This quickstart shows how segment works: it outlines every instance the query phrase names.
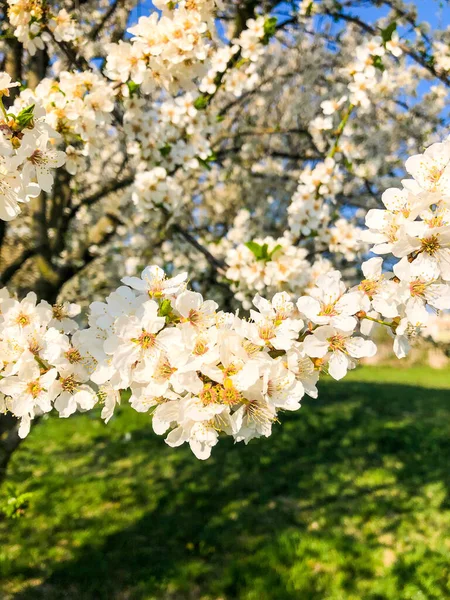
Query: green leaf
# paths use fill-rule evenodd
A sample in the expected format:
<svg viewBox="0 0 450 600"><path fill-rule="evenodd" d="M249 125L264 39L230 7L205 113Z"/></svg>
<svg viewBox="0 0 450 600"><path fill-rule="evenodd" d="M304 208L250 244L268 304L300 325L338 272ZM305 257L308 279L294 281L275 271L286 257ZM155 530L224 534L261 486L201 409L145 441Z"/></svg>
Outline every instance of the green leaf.
<svg viewBox="0 0 450 600"><path fill-rule="evenodd" d="M209 171L211 171L211 167L209 163L208 164L208 159L206 160L199 157L197 157L198 162L202 165L202 167Z"/></svg>
<svg viewBox="0 0 450 600"><path fill-rule="evenodd" d="M166 157L170 154L171 150L171 146L170 144L166 144L165 146L159 149L159 150L162 155L162 156Z"/></svg>
<svg viewBox="0 0 450 600"><path fill-rule="evenodd" d="M16 122L22 130L27 127L32 123L34 116L34 112L35 104L33 104L21 110L16 117Z"/></svg>
<svg viewBox="0 0 450 600"><path fill-rule="evenodd" d="M172 307L171 302L169 299L164 299L159 306L158 315L162 317L166 317L170 315L172 311Z"/></svg>
<svg viewBox="0 0 450 600"><path fill-rule="evenodd" d="M271 260L273 256L276 252L282 248L282 246L281 244L277 244L271 251L268 256L270 260Z"/></svg>
<svg viewBox="0 0 450 600"><path fill-rule="evenodd" d="M306 17L310 17L312 14L314 6L314 2L312 0L308 6L307 6L305 14Z"/></svg>
<svg viewBox="0 0 450 600"><path fill-rule="evenodd" d="M23 493L18 491L14 485L10 484L6 488L5 492L0 499L0 513L10 519L15 519L24 515L26 510L29 507L33 494L28 492Z"/></svg>
<svg viewBox="0 0 450 600"><path fill-rule="evenodd" d="M218 72L215 77L214 80L214 84L217 86L215 87L219 87L221 83L224 76L224 73L220 72Z"/></svg>
<svg viewBox="0 0 450 600"><path fill-rule="evenodd" d="M397 24L396 21L391 22L386 28L381 31L381 36L383 40L384 44L385 44L391 40L394 32L397 28Z"/></svg>
<svg viewBox="0 0 450 600"><path fill-rule="evenodd" d="M277 21L277 17L270 17L265 20L264 25L264 33L269 36L271 36L275 33L276 29Z"/></svg>
<svg viewBox="0 0 450 600"><path fill-rule="evenodd" d="M139 84L136 83L132 81L127 82L127 84L130 94L130 96L132 96L139 91Z"/></svg>
<svg viewBox="0 0 450 600"><path fill-rule="evenodd" d="M382 60L381 57L376 55L377 56L372 56L372 60L373 64L375 67L376 68L382 72L386 71Z"/></svg>
<svg viewBox="0 0 450 600"><path fill-rule="evenodd" d="M254 255L257 261L261 260L266 261L270 260L271 255L277 248L275 248L269 255L268 248L268 244L266 243L261 246L261 245L253 241L249 241L245 245Z"/></svg>
<svg viewBox="0 0 450 600"><path fill-rule="evenodd" d="M277 19L276 17L269 17L265 20L264 25L264 36L262 39L262 43L266 45L269 41L271 37L275 34L276 31Z"/></svg>
<svg viewBox="0 0 450 600"><path fill-rule="evenodd" d="M352 171L353 167L353 163L346 157L345 156L343 161L346 168L350 171Z"/></svg>
<svg viewBox="0 0 450 600"><path fill-rule="evenodd" d="M246 58L242 58L238 60L234 66L235 69L239 69L242 66L248 63L250 61Z"/></svg>
<svg viewBox="0 0 450 600"><path fill-rule="evenodd" d="M213 162L217 160L217 154L213 152L205 159L198 157L197 158L197 159L202 166L208 170L211 170L211 167L209 163Z"/></svg>
<svg viewBox="0 0 450 600"><path fill-rule="evenodd" d="M260 260L262 257L262 247L257 243L253 241L248 241L250 242L245 243L245 245L254 255L257 260Z"/></svg>
<svg viewBox="0 0 450 600"><path fill-rule="evenodd" d="M198 97L197 97L193 104L196 109L198 110L202 110L206 108L208 104L209 98L210 97L206 95L202 95Z"/></svg>

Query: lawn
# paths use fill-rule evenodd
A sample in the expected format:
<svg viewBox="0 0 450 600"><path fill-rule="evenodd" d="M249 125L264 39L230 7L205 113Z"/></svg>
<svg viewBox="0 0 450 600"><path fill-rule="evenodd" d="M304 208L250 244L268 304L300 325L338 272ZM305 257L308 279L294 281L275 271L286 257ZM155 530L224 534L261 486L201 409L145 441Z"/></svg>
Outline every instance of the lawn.
<svg viewBox="0 0 450 600"><path fill-rule="evenodd" d="M289 600L442 600L450 597L450 373L422 368L408 370L366 367L352 373L344 383L322 382L320 400L305 399L300 412L283 416L272 437L234 446L230 440L222 440L207 463L197 461L187 448L171 449L152 430L147 418L123 406L107 427L94 416L83 415L63 421L52 417L38 425L13 458L7 483L33 494L30 505L22 518L0 520L0 599L5 600Z"/></svg>

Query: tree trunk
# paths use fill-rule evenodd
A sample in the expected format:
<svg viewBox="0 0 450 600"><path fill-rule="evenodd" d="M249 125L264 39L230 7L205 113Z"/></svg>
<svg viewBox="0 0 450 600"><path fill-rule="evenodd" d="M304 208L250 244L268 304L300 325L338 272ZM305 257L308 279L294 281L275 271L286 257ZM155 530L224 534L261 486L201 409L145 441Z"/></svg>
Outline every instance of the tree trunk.
<svg viewBox="0 0 450 600"><path fill-rule="evenodd" d="M5 477L8 464L14 452L23 440L18 435L18 420L10 414L2 414L0 417L0 484L2 483Z"/></svg>

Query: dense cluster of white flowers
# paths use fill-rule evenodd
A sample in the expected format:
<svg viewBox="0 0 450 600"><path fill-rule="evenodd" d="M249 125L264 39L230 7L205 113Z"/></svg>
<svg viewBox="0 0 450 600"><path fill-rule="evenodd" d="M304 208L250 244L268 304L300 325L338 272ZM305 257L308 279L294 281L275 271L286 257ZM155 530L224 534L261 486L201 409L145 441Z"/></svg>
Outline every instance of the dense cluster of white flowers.
<svg viewBox="0 0 450 600"><path fill-rule="evenodd" d="M194 95L187 93L174 99L168 99L160 103L149 106L147 101L143 98L133 97L125 102L124 128L127 135L128 153L136 162L138 170L146 169L146 165L157 165L165 169L168 173L176 167L181 167L188 170L197 168L200 160L206 161L212 153L209 138L212 128L205 113L196 109L194 105Z"/></svg>
<svg viewBox="0 0 450 600"><path fill-rule="evenodd" d="M44 41L48 42L51 38L50 31L57 42L74 40L78 34L76 25L72 17L64 8L53 14L51 11L50 5L43 0L8 0L8 18L11 25L14 29L14 34L17 38L31 55L35 55L36 51L44 49Z"/></svg>
<svg viewBox="0 0 450 600"><path fill-rule="evenodd" d="M301 295L307 288L312 286L320 275L324 274L332 269L331 262L320 257L313 264L307 259L308 251L304 248L294 245L288 236L276 239L268 236L264 238L256 238L251 242L230 246L225 253L225 261L227 265L225 276L231 283L236 299L240 301L245 309L250 309L255 292L263 293L269 297L277 292L284 291L295 296Z"/></svg>
<svg viewBox="0 0 450 600"><path fill-rule="evenodd" d="M440 41L436 41L433 45L434 56L436 67L441 71L446 72L450 72L450 51L448 45Z"/></svg>
<svg viewBox="0 0 450 600"><path fill-rule="evenodd" d="M0 404L2 412L9 411L20 420L19 436L24 437L29 433L31 422L35 417L51 411L55 406L61 417L67 417L79 408L84 409L92 408L97 402L96 392L84 382L89 380L89 356L80 354L78 340L77 325L73 318L81 311L77 305L67 303L51 306L45 301L37 302L36 296L32 291L21 301L9 297L5 288L0 293L0 394Z"/></svg>
<svg viewBox="0 0 450 600"><path fill-rule="evenodd" d="M209 41L212 35L214 0L182 0L178 2L168 2L164 0L157 0L153 4L163 12L160 17L155 11L149 16L140 17L137 24L128 30L132 37L130 42L121 42L117 44L109 44L106 49L107 53L106 73L113 80L123 83L130 81L139 86L144 94L152 93L162 85L173 92L180 88L192 88L192 80L203 75L207 68L205 62L209 54Z"/></svg>
<svg viewBox="0 0 450 600"><path fill-rule="evenodd" d="M0 72L0 219L8 221L16 217L20 212L19 204L39 195L42 190L50 193L53 183L53 175L51 169L59 167L65 163L65 153L53 149L51 142L60 136L46 123L46 113L42 105L26 103L26 92L21 93L21 101L25 108L7 112L3 104L3 97L10 95L10 89L20 85L11 81L10 75Z"/></svg>
<svg viewBox="0 0 450 600"><path fill-rule="evenodd" d="M300 174L299 184L288 208L288 220L291 233L298 240L314 237L315 244L332 253L340 254L348 261L354 260L359 253L365 248L361 241L360 228L354 225L349 219L340 217L332 221L332 208L336 201L336 196L342 192L342 173L332 157L327 157L324 161L318 164L314 168L308 167ZM326 102L323 110L328 111L328 105L332 102Z"/></svg>
<svg viewBox="0 0 450 600"><path fill-rule="evenodd" d="M399 36L397 31L391 31L388 41L384 42L382 38L377 36L367 41L367 43L357 47L355 52L356 58L355 62L346 68L345 72L352 77L352 81L348 86L350 102L354 105L366 109L371 106L370 93L376 89L378 79L383 69L382 57L386 54L386 51L396 58L402 55L402 51Z"/></svg>
<svg viewBox="0 0 450 600"><path fill-rule="evenodd" d="M209 94L214 94L217 89L219 80L224 86L225 90L232 93L237 97L241 96L243 92L256 86L259 81L259 77L256 70L256 64L264 51L263 42L266 36L267 28L271 21L260 15L257 19L248 19L245 28L238 38L234 39L232 45L219 47L211 56L210 61L211 66L199 86L200 91ZM228 69L231 62L239 57L239 68Z"/></svg>
<svg viewBox="0 0 450 600"><path fill-rule="evenodd" d="M329 198L333 200L342 189L342 178L338 167L333 158L329 157L324 161L312 168L308 167L300 174L299 184L288 209L290 231L296 236L309 236L312 232L322 230L327 226L331 218L329 205L324 201Z"/></svg>
<svg viewBox="0 0 450 600"><path fill-rule="evenodd" d="M19 108L30 103L34 103L43 107L45 111L44 120L53 129L58 132L60 137L65 142L65 150L68 156L66 167L69 173L73 174L84 165L86 156L94 157L95 153L101 148L102 138L99 134L111 121L111 114L114 108L115 93L111 85L100 74L89 71L80 73L64 71L59 74L58 80L47 78L42 80L34 90L25 89L15 103Z"/></svg>
<svg viewBox="0 0 450 600"><path fill-rule="evenodd" d="M131 387L130 403L137 411L146 412L152 409L154 430L160 434L170 431L165 442L174 447L188 441L197 458L207 458L222 432L233 436L236 441L248 441L255 437L268 436L280 410L298 410L304 392L317 397L318 366L339 379L355 364L354 359L375 354L375 344L352 333L358 321L353 316L360 309L362 296L359 292L347 293L336 271L321 283L326 289L326 306L334 307L337 317L327 308L326 316L318 317L307 307L308 297L301 298L295 306L286 292L277 294L269 301L256 295L250 321L230 313L218 312L216 303L185 289L186 274L168 280L158 267L148 267L140 277L124 278L129 287L121 287L109 297L106 303L91 305L90 329L83 332L83 341L97 360L97 366L91 377L98 385L107 385L117 390ZM305 310L323 326L313 327L303 316Z"/></svg>
<svg viewBox="0 0 450 600"><path fill-rule="evenodd" d="M382 273L382 258L373 258L362 266L366 278L361 285L371 303L375 318L384 317L395 334L394 350L399 358L405 356L410 348L409 340L426 326L431 311L450 309L450 173L450 140L430 146L423 154L410 157L404 166L413 179L404 179L402 189L390 188L383 193L382 200L386 209L372 209L367 213L366 222L368 229L362 235L365 241L374 244L372 251L379 255L391 254L400 259L393 267L393 273L386 275Z"/></svg>
<svg viewBox="0 0 450 600"><path fill-rule="evenodd" d="M365 247L361 242L361 229L345 218L338 218L330 228L319 235L319 240L324 243L330 252L342 255L348 261L354 260L359 252Z"/></svg>
<svg viewBox="0 0 450 600"><path fill-rule="evenodd" d="M162 167L156 167L148 171L138 171L135 178L132 191L132 199L134 204L145 211L157 208L162 208L174 217L183 199L183 192L181 188L173 177L168 176L166 169Z"/></svg>
<svg viewBox="0 0 450 600"><path fill-rule="evenodd" d="M130 404L139 412L152 411L153 429L160 434L170 431L165 441L173 447L188 441L197 458L207 458L222 432L246 443L254 437L269 436L279 410L298 410L304 392L316 398L319 372L326 369L336 379L341 379L358 358L373 355L376 349L374 343L352 334L358 321L354 316L361 307L362 293L346 291L338 272L332 272L319 279L310 296L301 297L295 306L287 293L278 293L269 301L256 295L250 321L231 313L218 312L218 304L186 289L186 273L168 280L160 267L145 268L141 278L125 277L123 286L108 296L105 303L95 302L91 305L88 328L80 332L71 318L79 309L74 305L52 307L45 302L38 303L32 292L21 303L2 292L0 346L2 407L21 419L20 435L25 436L34 417L55 407L62 417L93 407L99 398L105 400L103 415L106 421L111 417L121 390L131 388Z"/></svg>

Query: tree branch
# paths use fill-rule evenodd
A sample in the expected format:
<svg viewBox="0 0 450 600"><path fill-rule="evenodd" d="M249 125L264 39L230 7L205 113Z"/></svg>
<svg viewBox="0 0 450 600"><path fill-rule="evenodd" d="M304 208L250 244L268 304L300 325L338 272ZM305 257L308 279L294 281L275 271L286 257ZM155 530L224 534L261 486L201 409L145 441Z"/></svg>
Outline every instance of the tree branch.
<svg viewBox="0 0 450 600"><path fill-rule="evenodd" d="M79 210L83 207L87 206L91 206L101 199L109 194L123 189L127 187L132 184L134 180L134 176L129 176L124 179L120 181L114 181L106 185L102 189L83 199L82 199L80 203L73 207L67 217L67 222L74 218Z"/></svg>
<svg viewBox="0 0 450 600"><path fill-rule="evenodd" d="M221 275L225 275L225 269L226 265L224 261L218 259L206 248L191 234L178 224L174 223L170 226L174 231L180 234L184 239L201 253L207 260L210 265Z"/></svg>
<svg viewBox="0 0 450 600"><path fill-rule="evenodd" d="M115 0L110 6L103 16L100 22L94 27L89 35L90 39L95 40L99 34L103 29L108 21L119 7L125 4L125 0Z"/></svg>
<svg viewBox="0 0 450 600"><path fill-rule="evenodd" d="M37 255L41 251L41 247L36 247L30 248L24 250L21 255L8 266L3 272L0 276L0 282L4 285L6 285L20 268L21 268L28 259Z"/></svg>

